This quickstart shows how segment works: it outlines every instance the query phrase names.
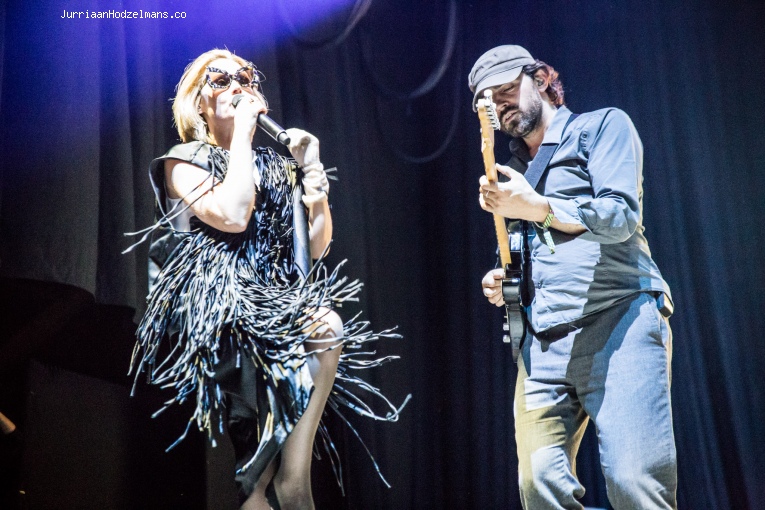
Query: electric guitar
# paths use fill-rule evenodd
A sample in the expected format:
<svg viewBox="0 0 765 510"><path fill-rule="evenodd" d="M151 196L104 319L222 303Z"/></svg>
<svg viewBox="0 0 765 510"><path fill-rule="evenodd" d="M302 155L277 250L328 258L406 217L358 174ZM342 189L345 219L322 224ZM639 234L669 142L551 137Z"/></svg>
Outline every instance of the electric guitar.
<svg viewBox="0 0 765 510"><path fill-rule="evenodd" d="M494 214L495 231L498 244L500 261L504 272L504 277L502 281L502 292L505 304L505 320L503 341L512 345L513 356L516 361L525 332L524 319L520 304L519 291L521 272L520 255L522 247L519 221L511 222L510 234L504 217ZM481 146L486 176L490 182L497 182L497 175L494 152L494 130L500 127L490 89L484 92L485 97L477 101L477 108L481 129Z"/></svg>

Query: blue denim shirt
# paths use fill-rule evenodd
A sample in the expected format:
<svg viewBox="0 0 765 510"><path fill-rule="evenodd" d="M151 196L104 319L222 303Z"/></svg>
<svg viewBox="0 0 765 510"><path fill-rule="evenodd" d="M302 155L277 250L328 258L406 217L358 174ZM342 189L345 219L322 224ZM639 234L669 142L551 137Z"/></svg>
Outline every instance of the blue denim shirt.
<svg viewBox="0 0 765 510"><path fill-rule="evenodd" d="M664 292L671 301L669 288L652 258L644 232L642 208L643 154L642 143L629 117L620 109L610 108L582 114L563 129L571 112L565 107L560 107L545 135L543 143L554 143L560 140L560 145L550 161L549 169L537 188L548 200L556 217L562 222L581 225L587 230L579 235L569 235L550 228L555 245L555 254L542 241L539 228L531 241L531 251L533 288L529 319L533 330L540 332L602 310L635 293L653 291ZM512 158L509 165L520 172L525 172L531 159L523 140L512 140L511 145Z"/></svg>

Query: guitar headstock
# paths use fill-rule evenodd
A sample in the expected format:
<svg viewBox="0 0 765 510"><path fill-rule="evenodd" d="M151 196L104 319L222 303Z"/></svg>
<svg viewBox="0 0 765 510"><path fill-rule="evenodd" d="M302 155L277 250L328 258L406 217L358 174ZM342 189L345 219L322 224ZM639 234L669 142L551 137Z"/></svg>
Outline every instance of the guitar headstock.
<svg viewBox="0 0 765 510"><path fill-rule="evenodd" d="M487 175L491 181L496 181L496 172L494 168L494 159L493 155L494 145L494 131L499 129L500 125L496 110L496 106L493 102L492 97L492 91L488 89L484 91L484 98L478 100L476 106L481 128L482 145L481 150L484 155L484 159Z"/></svg>
<svg viewBox="0 0 765 510"><path fill-rule="evenodd" d="M484 98L477 101L477 109L482 130L488 131L493 130L500 130L500 125L499 120L497 115L496 106L493 101L492 96L492 91L488 89L484 91Z"/></svg>

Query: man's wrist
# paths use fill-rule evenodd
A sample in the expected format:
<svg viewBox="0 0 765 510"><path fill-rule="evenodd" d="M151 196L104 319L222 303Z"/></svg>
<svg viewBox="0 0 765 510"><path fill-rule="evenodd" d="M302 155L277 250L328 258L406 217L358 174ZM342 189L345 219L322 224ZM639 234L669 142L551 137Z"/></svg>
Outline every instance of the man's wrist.
<svg viewBox="0 0 765 510"><path fill-rule="evenodd" d="M535 222L537 228L542 229L542 236L551 253L555 253L555 244L549 229L553 222L555 218L555 216L552 208L547 200L544 201L547 203L547 212L544 219L540 222Z"/></svg>
<svg viewBox="0 0 765 510"><path fill-rule="evenodd" d="M534 205L529 218L524 218L531 221L539 223L543 223L546 219L548 215L552 210L551 206L548 201L545 197L541 195L537 195Z"/></svg>
<svg viewBox="0 0 765 510"><path fill-rule="evenodd" d="M536 225L541 229L545 230L549 229L553 222L555 218L554 212L552 207L548 206L549 208L547 213L544 219L540 222L535 222Z"/></svg>

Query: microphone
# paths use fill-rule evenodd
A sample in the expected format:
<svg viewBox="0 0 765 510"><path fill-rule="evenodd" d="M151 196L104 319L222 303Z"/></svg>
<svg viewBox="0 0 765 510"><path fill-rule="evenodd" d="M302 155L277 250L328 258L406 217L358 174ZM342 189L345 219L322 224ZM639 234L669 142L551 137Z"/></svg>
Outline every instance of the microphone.
<svg viewBox="0 0 765 510"><path fill-rule="evenodd" d="M270 136L276 141L286 146L289 146L291 140L287 132L272 119L262 112L258 116L256 121L258 126L260 127ZM236 108L240 101L244 98L244 94L235 94L232 99L232 105Z"/></svg>

